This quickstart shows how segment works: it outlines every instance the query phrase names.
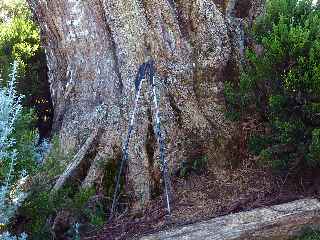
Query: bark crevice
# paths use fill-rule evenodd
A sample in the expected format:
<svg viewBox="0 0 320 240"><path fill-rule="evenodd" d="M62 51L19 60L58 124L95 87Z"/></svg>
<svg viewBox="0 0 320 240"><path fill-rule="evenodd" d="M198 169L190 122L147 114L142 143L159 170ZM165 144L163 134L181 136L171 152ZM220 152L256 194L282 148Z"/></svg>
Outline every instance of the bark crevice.
<svg viewBox="0 0 320 240"><path fill-rule="evenodd" d="M50 87L54 108L54 129L59 131L60 142L66 152L79 148L79 143L85 136L88 130L92 131L101 125L104 133L98 142L99 152L92 162L106 161L115 157L114 146L120 149L127 133L129 119L136 94L134 80L138 67L150 57L155 61L158 76L167 78L169 89L159 86L161 120L166 146L165 153L172 171L188 156L189 133L196 134L199 142L206 140L217 144L207 145L214 158L225 159L229 155L227 147L233 134L233 126L224 118L223 81L226 73L225 68L230 60L235 59L232 46L237 46L238 34L231 38L229 28L233 27L212 1L200 0L193 2L188 1L146 0L139 2L135 0L91 0L83 1L69 0L49 1L28 0L40 25L42 38L48 61ZM158 148L152 146L154 141L151 129L155 126L150 119L150 99L145 96L140 102L139 116L135 119L139 130L133 133L130 145L127 177L132 183L134 194L141 204L149 200L153 182L161 176L156 165ZM97 170L92 163L84 182L94 182L102 177L103 171ZM107 112L107 116L102 125L98 113L103 107ZM74 82L71 95L65 85ZM255 16L255 6L251 6L250 15ZM88 177L92 173L98 173L93 177ZM68 71L75 73L67 75ZM146 96L146 90L141 93Z"/></svg>
<svg viewBox="0 0 320 240"><path fill-rule="evenodd" d="M105 21L104 23L105 27L108 37L108 39L110 39L111 50L114 58L115 64L115 71L119 81L119 89L121 95L123 93L123 89L124 87L122 78L120 70L119 60L117 52L117 46L112 33L112 30L109 23L108 24L108 20L106 16L106 12L104 8L104 6L101 0L99 0L99 5L102 10L101 11L102 17Z"/></svg>

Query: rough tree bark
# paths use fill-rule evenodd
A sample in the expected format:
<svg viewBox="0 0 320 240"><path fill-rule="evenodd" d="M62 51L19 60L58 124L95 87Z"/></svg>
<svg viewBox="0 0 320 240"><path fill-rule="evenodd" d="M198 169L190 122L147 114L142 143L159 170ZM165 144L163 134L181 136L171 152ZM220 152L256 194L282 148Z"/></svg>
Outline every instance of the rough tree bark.
<svg viewBox="0 0 320 240"><path fill-rule="evenodd" d="M135 92L134 79L139 65L151 58L155 60L157 71L157 78L156 82L160 100L162 127L165 137L166 153L171 169L175 169L182 160L187 160L190 153L201 146L209 160L209 164L221 166L231 159L233 127L224 117L223 81L231 78L232 69L241 54L241 22L249 22L262 11L263 1L237 0L194 0L190 1L170 0L27 0L41 28L43 46L46 51L54 110L54 128L59 134L61 143L65 151L79 150L92 131L98 127L104 129L96 149L97 156L90 156L87 172L82 178L84 187L94 185L103 177L103 170L99 170L97 162L117 158L127 131L129 114L132 110ZM154 186L159 185L159 170L158 147L155 143L152 104L152 99L144 85L135 131L131 140L127 175L136 200L142 204L150 199Z"/></svg>

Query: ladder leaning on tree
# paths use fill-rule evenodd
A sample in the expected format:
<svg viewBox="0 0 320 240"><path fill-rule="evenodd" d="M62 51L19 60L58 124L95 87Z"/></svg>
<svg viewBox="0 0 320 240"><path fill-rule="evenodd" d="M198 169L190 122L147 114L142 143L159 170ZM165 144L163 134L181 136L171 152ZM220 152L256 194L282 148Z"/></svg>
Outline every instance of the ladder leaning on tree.
<svg viewBox="0 0 320 240"><path fill-rule="evenodd" d="M159 101L157 97L156 87L155 80L155 69L153 60L150 60L140 66L135 80L135 97L134 108L130 118L129 126L127 136L122 148L122 159L120 165L118 174L116 179L116 183L111 210L110 219L112 219L114 213L117 207L119 197L120 185L120 181L123 171L128 160L128 151L130 139L132 135L133 127L134 129L135 116L137 112L139 104L139 100L141 93L141 88L145 79L149 85L149 89L152 94L153 98L153 102L155 109L155 119L156 129L155 129L157 140L159 145L161 165L161 170L163 178L164 188L164 194L166 205L167 210L170 215L171 213L171 209L170 205L171 197L171 182L169 174L169 170L167 161L165 157L164 139L161 130L161 126L159 106Z"/></svg>

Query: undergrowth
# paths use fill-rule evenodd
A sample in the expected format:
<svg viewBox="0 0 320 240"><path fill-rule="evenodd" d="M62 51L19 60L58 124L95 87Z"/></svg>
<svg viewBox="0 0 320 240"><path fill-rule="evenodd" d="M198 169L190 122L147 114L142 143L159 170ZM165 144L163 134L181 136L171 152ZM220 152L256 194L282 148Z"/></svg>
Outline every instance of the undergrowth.
<svg viewBox="0 0 320 240"><path fill-rule="evenodd" d="M181 165L176 173L177 176L185 178L192 175L193 174L202 174L207 168L208 163L208 159L207 156L203 155L205 156L199 156L191 159L187 161L182 161Z"/></svg>
<svg viewBox="0 0 320 240"><path fill-rule="evenodd" d="M24 115L21 102L23 97L15 90L18 68L18 63L14 61L10 75L10 79L7 85L1 86L0 84L0 226L6 230L6 227L15 215L18 208L27 195L23 190L23 186L36 167L35 157L36 149L36 136L35 132L29 129L30 121L30 115ZM7 232L0 233L0 238L15 239L16 237L12 236ZM25 239L27 235L23 234L19 239ZM28 127L24 126L25 123Z"/></svg>
<svg viewBox="0 0 320 240"><path fill-rule="evenodd" d="M254 154L260 156L261 163L281 171L296 170L320 165L320 37L320 12L319 7L308 0L268 0L266 14L258 19L254 25L253 30L248 33L251 39L246 51L246 62L242 67L239 81L225 83L225 94L228 106L228 117L234 120L245 121L252 118L256 118L264 128L252 133L249 148Z"/></svg>
<svg viewBox="0 0 320 240"><path fill-rule="evenodd" d="M52 227L54 223L53 221L57 215L66 210L71 218L66 220L70 221L69 229L65 229L65 236L71 237L75 235L74 228L73 230L72 225L79 224L81 228L81 223L89 223L94 227L98 227L103 225L105 221L105 217L102 204L97 204L93 207L88 206L88 203L91 197L95 195L95 189L86 189L75 192L76 191L73 185L62 189L56 192L44 191L35 192L25 201L19 212L20 215L25 217L28 224L25 225L25 230L31 237L31 239L48 239L52 238Z"/></svg>
<svg viewBox="0 0 320 240"><path fill-rule="evenodd" d="M79 239L80 234L87 232L88 230L93 231L103 226L106 220L107 204L107 200L101 194L99 195L94 187L92 188L83 189L75 183L64 187L58 191L51 190L56 181L63 173L67 166L72 160L74 153L65 154L62 152L58 137L53 137L51 144L50 151L46 156L45 160L42 165L38 168L37 174L32 179L32 192L24 202L20 208L18 214L20 219L23 219L23 229L30 237L30 239L37 240L66 237L69 239ZM62 214L68 214L65 218L68 223L66 227L61 233L59 229L53 229L55 225L55 220ZM56 228L64 224L57 224ZM61 235L55 236L59 231Z"/></svg>
<svg viewBox="0 0 320 240"><path fill-rule="evenodd" d="M300 237L299 237L294 240L320 240L320 232L316 231L308 230L310 231L305 232L305 234L304 234Z"/></svg>

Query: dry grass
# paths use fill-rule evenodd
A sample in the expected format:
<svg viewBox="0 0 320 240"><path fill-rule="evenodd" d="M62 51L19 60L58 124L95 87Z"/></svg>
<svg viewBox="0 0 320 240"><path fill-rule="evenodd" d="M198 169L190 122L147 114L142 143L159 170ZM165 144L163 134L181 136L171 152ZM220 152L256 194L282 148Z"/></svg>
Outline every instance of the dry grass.
<svg viewBox="0 0 320 240"><path fill-rule="evenodd" d="M187 179L179 178L174 179L173 211L170 217L166 216L163 200L161 196L151 202L142 215L133 212L125 215L119 216L111 223L107 224L101 232L96 236L92 236L85 239L127 239L173 227L188 224L202 220L237 212L249 210L254 208L287 202L310 195L314 195L314 192L308 192L304 191L306 183L298 181L293 177L288 176L282 177L275 177L271 172L266 169L257 168L254 162L254 157L246 162L243 162L239 168L234 170L208 169L203 175L191 175Z"/></svg>
<svg viewBox="0 0 320 240"><path fill-rule="evenodd" d="M320 169L314 169L311 174L309 169L302 174L297 175L292 172L287 173L282 176L272 174L271 169L258 167L258 159L248 154L247 147L248 137L253 133L262 133L266 130L260 125L258 120L251 118L239 125L239 137L234 145L238 150L235 159L242 159L242 161L237 160L236 164L230 164L229 169L214 168L212 163L209 164L210 168L201 175L192 174L186 178L175 178L173 184L173 210L171 215L167 216L165 209L165 205L161 196L149 203L143 214L133 212L119 216L112 222L107 224L101 232L96 236L92 236L85 239L128 239L177 226L184 225L203 220L232 213L249 210L260 207L283 203L305 197L320 195Z"/></svg>

